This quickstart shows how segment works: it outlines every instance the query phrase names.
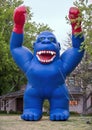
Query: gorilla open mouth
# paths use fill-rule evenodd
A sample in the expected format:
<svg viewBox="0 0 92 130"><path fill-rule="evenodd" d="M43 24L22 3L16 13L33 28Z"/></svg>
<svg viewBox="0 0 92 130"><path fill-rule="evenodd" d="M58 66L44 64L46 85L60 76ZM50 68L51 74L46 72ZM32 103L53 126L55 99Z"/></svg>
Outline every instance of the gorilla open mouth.
<svg viewBox="0 0 92 130"><path fill-rule="evenodd" d="M56 52L54 51L49 51L43 50L45 51L38 51L36 54L37 57L40 62L45 63L49 63L53 61L56 56Z"/></svg>

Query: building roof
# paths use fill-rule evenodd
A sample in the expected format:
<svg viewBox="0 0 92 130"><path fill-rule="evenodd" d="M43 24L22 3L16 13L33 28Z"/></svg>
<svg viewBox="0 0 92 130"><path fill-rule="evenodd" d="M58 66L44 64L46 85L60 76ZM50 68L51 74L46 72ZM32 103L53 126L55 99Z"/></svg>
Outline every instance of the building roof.
<svg viewBox="0 0 92 130"><path fill-rule="evenodd" d="M7 98L16 97L23 96L24 92L24 90L19 90L19 91L8 93L4 95L0 96L0 98L4 99Z"/></svg>
<svg viewBox="0 0 92 130"><path fill-rule="evenodd" d="M12 98L11 97L13 98L14 97L16 97L16 98L24 95L24 90L19 90L19 91L7 93L7 94L0 96L0 99ZM72 95L82 95L82 92L80 87L71 87L69 88L68 86L69 94Z"/></svg>

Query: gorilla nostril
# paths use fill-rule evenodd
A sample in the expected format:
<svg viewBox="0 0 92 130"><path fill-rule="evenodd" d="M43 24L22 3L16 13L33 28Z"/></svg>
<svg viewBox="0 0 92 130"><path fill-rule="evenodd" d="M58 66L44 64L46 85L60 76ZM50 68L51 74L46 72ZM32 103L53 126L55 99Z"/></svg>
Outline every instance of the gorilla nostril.
<svg viewBox="0 0 92 130"><path fill-rule="evenodd" d="M50 40L46 38L47 39L45 39L41 42L43 43L46 44L44 43L49 44L50 42Z"/></svg>

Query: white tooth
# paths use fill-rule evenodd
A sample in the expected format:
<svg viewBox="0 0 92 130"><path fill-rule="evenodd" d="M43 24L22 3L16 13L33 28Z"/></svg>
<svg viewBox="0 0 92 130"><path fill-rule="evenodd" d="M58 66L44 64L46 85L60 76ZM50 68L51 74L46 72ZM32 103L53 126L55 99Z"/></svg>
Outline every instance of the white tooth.
<svg viewBox="0 0 92 130"><path fill-rule="evenodd" d="M54 60L55 56L55 54L53 57Z"/></svg>
<svg viewBox="0 0 92 130"><path fill-rule="evenodd" d="M43 60L41 60L41 62L46 62Z"/></svg>
<svg viewBox="0 0 92 130"><path fill-rule="evenodd" d="M53 61L53 57L52 59L49 61Z"/></svg>
<svg viewBox="0 0 92 130"><path fill-rule="evenodd" d="M41 54L45 53L43 52L45 51L41 51Z"/></svg>
<svg viewBox="0 0 92 130"><path fill-rule="evenodd" d="M39 51L38 53L40 56L41 52L41 51Z"/></svg>
<svg viewBox="0 0 92 130"><path fill-rule="evenodd" d="M50 62L51 62L51 58L50 60L47 61Z"/></svg>
<svg viewBox="0 0 92 130"><path fill-rule="evenodd" d="M36 55L39 61L40 61L40 59L38 55Z"/></svg>
<svg viewBox="0 0 92 130"><path fill-rule="evenodd" d="M55 54L52 58L54 59L55 58Z"/></svg>
<svg viewBox="0 0 92 130"><path fill-rule="evenodd" d="M48 60L46 60L46 63L48 63Z"/></svg>
<svg viewBox="0 0 92 130"><path fill-rule="evenodd" d="M40 54L42 54L42 51L40 51Z"/></svg>
<svg viewBox="0 0 92 130"><path fill-rule="evenodd" d="M54 54L51 50L51 55L53 55Z"/></svg>
<svg viewBox="0 0 92 130"><path fill-rule="evenodd" d="M41 51L41 53L44 53L44 51Z"/></svg>
<svg viewBox="0 0 92 130"><path fill-rule="evenodd" d="M51 51L48 52L51 54Z"/></svg>
<svg viewBox="0 0 92 130"><path fill-rule="evenodd" d="M54 50L53 53L54 54L55 54Z"/></svg>

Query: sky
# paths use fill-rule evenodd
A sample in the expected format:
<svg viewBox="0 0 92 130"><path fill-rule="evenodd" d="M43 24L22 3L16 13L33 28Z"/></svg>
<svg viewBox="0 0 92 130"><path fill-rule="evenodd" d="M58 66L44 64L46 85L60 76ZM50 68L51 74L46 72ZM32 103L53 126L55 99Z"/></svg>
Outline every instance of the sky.
<svg viewBox="0 0 92 130"><path fill-rule="evenodd" d="M64 42L62 41L66 40L67 36L67 33L72 30L71 29L70 25L66 23L65 16L67 16L69 11L69 9L72 5L73 7L73 1L75 0L24 0L24 5L27 5L31 7L31 12L32 10L33 16L32 21L35 21L37 23L41 23L48 24L50 28L51 27L54 31L54 33L56 37L59 42Z"/></svg>
<svg viewBox="0 0 92 130"><path fill-rule="evenodd" d="M73 6L74 6L73 3L76 0L24 0L24 5L27 5L31 7L31 12L32 10L33 16L32 21L35 21L37 23L41 23L48 24L50 28L54 30L54 33L57 39L60 43L66 40L67 38L67 32L68 34L71 30L71 26L68 24L67 23L65 17L68 16L69 8ZM91 1L92 1L92 0L89 0Z"/></svg>

